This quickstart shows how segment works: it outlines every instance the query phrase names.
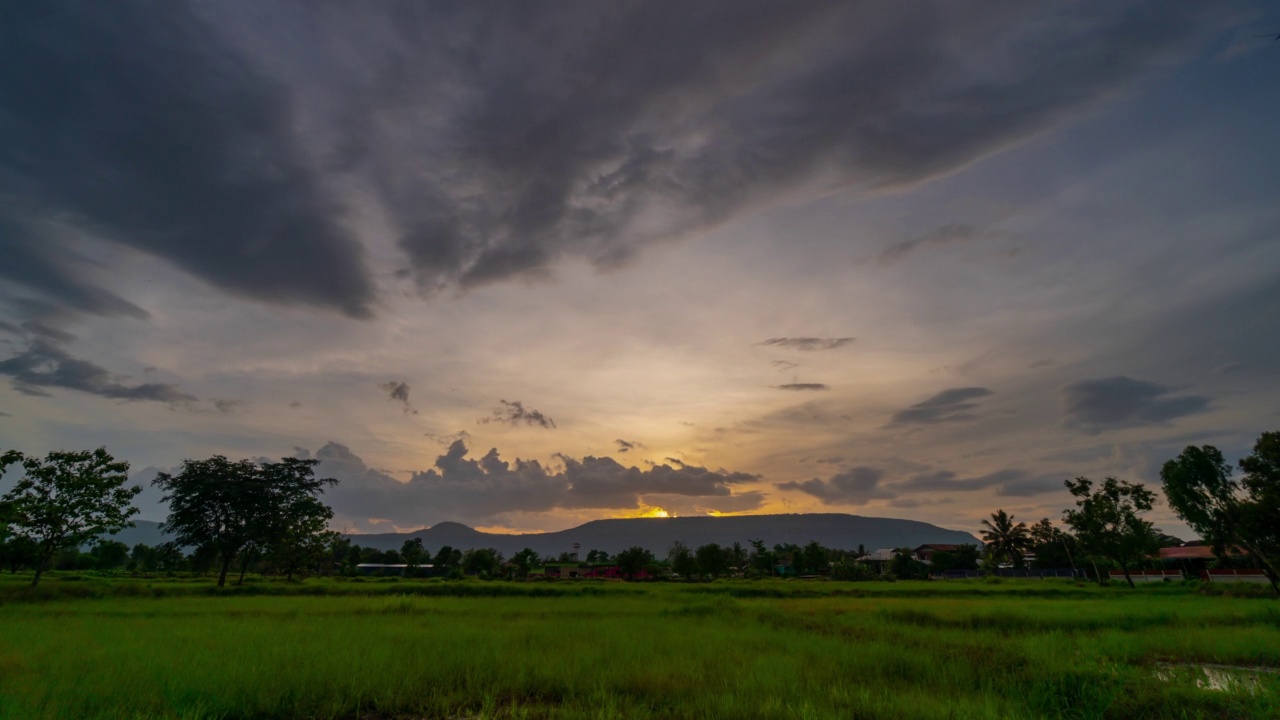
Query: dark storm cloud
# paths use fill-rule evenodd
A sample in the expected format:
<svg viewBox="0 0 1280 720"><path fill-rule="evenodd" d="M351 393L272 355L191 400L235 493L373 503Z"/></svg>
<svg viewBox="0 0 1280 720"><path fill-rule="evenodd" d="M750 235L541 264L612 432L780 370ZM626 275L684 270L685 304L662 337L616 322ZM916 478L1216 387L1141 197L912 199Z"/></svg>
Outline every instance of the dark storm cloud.
<svg viewBox="0 0 1280 720"><path fill-rule="evenodd" d="M565 468L556 472L536 461L504 461L495 448L478 459L472 458L461 439L435 460L435 468L416 474L406 484L367 466L345 446L329 442L314 455L321 460L320 473L341 481L326 496L340 517L351 519L388 518L401 525L429 524L443 520L479 521L510 512L539 512L558 508L637 509L647 497L674 497L694 499L717 510L748 509L761 503L759 493L734 493L734 487L760 479L757 475L706 468L678 463L654 465L646 469L625 466L609 458L559 456Z"/></svg>
<svg viewBox="0 0 1280 720"><path fill-rule="evenodd" d="M613 442L617 443L617 453L626 453L632 450L645 447L643 444L635 441L629 441L621 439L617 439Z"/></svg>
<svg viewBox="0 0 1280 720"><path fill-rule="evenodd" d="M807 352L829 350L840 348L852 342L856 339L852 337L832 338L802 337L793 338L787 337L774 337L757 344L764 346L773 346Z"/></svg>
<svg viewBox="0 0 1280 720"><path fill-rule="evenodd" d="M777 389L792 391L825 391L830 388L825 384L819 383L791 383L775 386L773 386Z"/></svg>
<svg viewBox="0 0 1280 720"><path fill-rule="evenodd" d="M196 398L169 384L147 383L134 385L124 384L107 370L91 362L73 357L55 344L36 338L25 352L0 362L0 375L10 376L13 389L31 396L50 396L44 388L58 388L74 390L113 399L130 400L148 400L176 405L194 402Z"/></svg>
<svg viewBox="0 0 1280 720"><path fill-rule="evenodd" d="M538 410L530 408L526 409L521 401L512 401L500 400L501 407L493 411L490 417L482 418L477 422L482 424L495 423L509 424L513 426L526 425L534 425L548 429L555 429L556 425L554 421Z"/></svg>
<svg viewBox="0 0 1280 720"><path fill-rule="evenodd" d="M1209 408L1210 398L1204 396L1179 394L1176 388L1138 380L1123 376L1078 381L1063 388L1060 396L1065 425L1088 433L1096 433L1107 429L1167 424L1176 419L1205 411Z"/></svg>
<svg viewBox="0 0 1280 720"><path fill-rule="evenodd" d="M880 484L884 473L881 469L864 466L858 466L836 474L826 481L816 478L801 482L793 481L776 484L777 489L799 491L817 498L824 504L863 504L872 499L881 498L890 496Z"/></svg>
<svg viewBox="0 0 1280 720"><path fill-rule="evenodd" d="M891 419L890 426L911 425L929 425L974 419L979 404L972 401L994 394L990 389L979 387L965 387L945 390L923 401L898 412Z"/></svg>
<svg viewBox="0 0 1280 720"><path fill-rule="evenodd" d="M1189 49L1193 40L1226 21L1192 4L1092 2L1055 8L1051 18L1037 5L921 6L903 3L733 2L610 4L505 4L330 7L318 25L347 33L361 63L332 62L318 70L344 94L339 163L372 178L419 279L427 287L478 285L542 270L559 257L580 255L601 266L615 266L649 243L696 233L789 196L821 193L838 186L883 187L915 183L955 169L1072 116L1143 71Z"/></svg>
<svg viewBox="0 0 1280 720"><path fill-rule="evenodd" d="M891 245L880 253L879 260L881 264L889 264L902 259L924 246L931 245L945 245L968 241L978 236L977 231L971 226L967 224L948 224L923 235L919 236Z"/></svg>
<svg viewBox="0 0 1280 720"><path fill-rule="evenodd" d="M213 399L212 401L216 410L225 414L231 414L242 408L245 404L243 400L233 399Z"/></svg>
<svg viewBox="0 0 1280 720"><path fill-rule="evenodd" d="M387 400L394 400L408 407L408 383L403 383L398 380L388 380L388 382L382 383L377 386L387 393Z"/></svg>
<svg viewBox="0 0 1280 720"><path fill-rule="evenodd" d="M331 307L356 316L367 315L373 289L364 271L362 249L340 224L340 210L324 191L304 158L287 88L254 70L182 3L123 2L108 3L54 2L7 7L0 37L0 66L23 71L0 73L0 193L5 201L0 208L0 275L63 306L83 312L145 316L145 312L78 275L61 259L60 240L48 221L55 218L77 232L153 254L222 289L263 300Z"/></svg>
<svg viewBox="0 0 1280 720"><path fill-rule="evenodd" d="M894 491L909 492L972 491L1025 482L1030 475L1026 471L1017 469L1007 469L973 477L960 477L954 472L945 470L920 473L902 482L893 485Z"/></svg>
<svg viewBox="0 0 1280 720"><path fill-rule="evenodd" d="M34 335L48 339L57 343L66 344L74 341L77 338L72 334L57 328L38 321L29 321L22 324L22 328Z"/></svg>
<svg viewBox="0 0 1280 720"><path fill-rule="evenodd" d="M602 267L616 266L650 243L688 236L788 199L802 199L843 187L880 188L915 183L946 173L1076 115L1144 71L1183 55L1232 16L1203 4L1097 0L1045 10L1037 4L935 5L724 0L720 2L411 4L274 3L201 3L198 16L184 2L67 2L8 7L0 32L0 66L23 70L0 74L0 238L0 277L65 309L98 314L147 314L70 263L60 232L77 232L155 255L226 291L270 302L305 304L365 316L375 300L363 253L332 193L355 186L386 220L423 288L475 286L544 271L560 257L580 256Z"/></svg>

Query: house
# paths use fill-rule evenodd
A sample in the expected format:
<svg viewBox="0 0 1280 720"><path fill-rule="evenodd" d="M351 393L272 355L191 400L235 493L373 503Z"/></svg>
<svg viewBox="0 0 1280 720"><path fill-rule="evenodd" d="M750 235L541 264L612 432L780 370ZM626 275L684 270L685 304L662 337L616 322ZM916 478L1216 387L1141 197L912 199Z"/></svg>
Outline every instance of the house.
<svg viewBox="0 0 1280 720"><path fill-rule="evenodd" d="M361 563L356 566L357 574L364 576L404 576L406 575L431 577L434 573L434 566L429 564L418 565L377 563Z"/></svg>
<svg viewBox="0 0 1280 720"><path fill-rule="evenodd" d="M927 563L931 563L933 555L939 552L956 553L960 546L956 544L924 544L914 549L912 552L915 557L922 562Z"/></svg>

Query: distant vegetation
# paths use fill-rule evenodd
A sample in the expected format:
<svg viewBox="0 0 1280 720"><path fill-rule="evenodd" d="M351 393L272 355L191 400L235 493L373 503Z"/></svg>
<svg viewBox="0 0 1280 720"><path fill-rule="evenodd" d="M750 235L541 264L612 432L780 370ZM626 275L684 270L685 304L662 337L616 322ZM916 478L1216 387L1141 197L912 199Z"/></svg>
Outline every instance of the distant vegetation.
<svg viewBox="0 0 1280 720"><path fill-rule="evenodd" d="M30 572L33 587L48 570L176 574L214 572L221 588L234 567L241 585L248 573L297 577L359 574L361 565L396 565L397 574L517 580L543 576L546 564L577 562L575 554L543 556L527 548L508 557L487 548L425 548L420 539L410 539L398 550L367 549L325 527L334 514L322 500L325 487L336 481L314 476L316 461L285 458L278 462L231 461L224 457L184 461L177 475L162 473L155 479L171 509L164 526L176 539L164 545L127 547L102 536L124 528L135 511L130 502L140 489L125 487L128 466L103 450L50 454L42 460L12 450L0 456L0 469L16 464L24 474L0 502L0 563L12 573ZM867 548L829 548L820 544L710 543L693 548L676 541L661 559L639 545L615 554L588 548L583 561L591 566L615 565L614 577L705 581L725 577L818 577L837 580L921 579L951 571L995 572L1003 567L1069 568L1105 581L1107 570L1118 569L1132 585L1131 572L1152 566L1163 536L1142 516L1151 510L1157 496L1143 485L1110 478L1097 485L1086 477L1065 481L1077 504L1063 513L1061 526L1046 518L1029 526L1000 509L984 521L983 546L949 545L924 559L901 547L890 557L872 558ZM1264 433L1239 465L1244 474L1238 482L1216 448L1190 446L1162 468L1163 491L1174 511L1211 544L1221 563L1240 562L1233 555L1263 568L1277 591L1277 560L1280 556L1280 433Z"/></svg>

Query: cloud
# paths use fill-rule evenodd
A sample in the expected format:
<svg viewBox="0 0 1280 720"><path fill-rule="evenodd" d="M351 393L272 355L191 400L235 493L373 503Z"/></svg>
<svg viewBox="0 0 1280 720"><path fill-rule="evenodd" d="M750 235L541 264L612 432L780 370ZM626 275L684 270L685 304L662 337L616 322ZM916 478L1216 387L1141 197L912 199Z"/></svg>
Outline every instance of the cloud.
<svg viewBox="0 0 1280 720"><path fill-rule="evenodd" d="M922 235L892 245L883 250L878 257L879 261L884 266L903 259L923 246L930 245L945 245L969 241L979 236L977 232L970 224L948 224Z"/></svg>
<svg viewBox="0 0 1280 720"><path fill-rule="evenodd" d="M1122 376L1077 381L1061 389L1060 396L1064 424L1068 427L1092 434L1108 429L1168 424L1175 419L1203 412L1209 408L1210 398L1196 395L1176 395L1178 389Z"/></svg>
<svg viewBox="0 0 1280 720"><path fill-rule="evenodd" d="M175 385L155 383L131 385L123 383L104 368L91 362L73 357L57 346L45 340L35 339L25 352L0 362L0 375L9 375L14 389L27 395L45 397L50 395L43 388L61 388L88 393L111 399L156 401L174 405L180 405L196 402L196 397L180 391Z"/></svg>
<svg viewBox="0 0 1280 720"><path fill-rule="evenodd" d="M0 417L11 417L13 416L9 413L2 411L0 411Z"/></svg>
<svg viewBox="0 0 1280 720"><path fill-rule="evenodd" d="M777 389L792 391L825 391L830 388L825 384L819 383L790 383L781 385L773 386Z"/></svg>
<svg viewBox="0 0 1280 720"><path fill-rule="evenodd" d="M763 499L759 492L736 493L734 488L760 480L758 475L695 466L682 463L658 464L645 469L625 466L609 458L558 456L564 467L559 472L533 460L504 461L495 448L478 458L471 458L464 442L458 439L436 460L433 468L414 474L408 482L401 482L383 472L370 468L345 446L330 441L314 454L321 462L317 472L340 480L325 496L341 519L362 523L372 518L387 518L404 527L427 525L444 520L475 522L490 520L507 513L542 512L554 509L632 509L655 504L651 499L681 499L690 506L723 511L758 508Z"/></svg>
<svg viewBox="0 0 1280 720"><path fill-rule="evenodd" d="M512 401L500 400L501 407L493 411L491 416L477 421L481 424L496 423L509 424L516 427L521 424L534 425L548 429L556 428L555 422L538 410L530 408L526 409L520 401Z"/></svg>
<svg viewBox="0 0 1280 720"><path fill-rule="evenodd" d="M978 408L979 404L971 401L994 394L990 389L979 387L964 387L945 390L921 402L895 413L890 422L889 426L914 425L929 425L974 419L976 415L974 411Z"/></svg>
<svg viewBox="0 0 1280 720"><path fill-rule="evenodd" d="M829 350L840 348L854 341L854 337L829 338L803 337L791 338L787 337L775 337L758 343L758 345L779 347L806 352Z"/></svg>
<svg viewBox="0 0 1280 720"><path fill-rule="evenodd" d="M618 445L617 452L620 453L625 453L631 450L645 447L643 444L635 441L629 441L621 439L616 439L614 442Z"/></svg>
<svg viewBox="0 0 1280 720"><path fill-rule="evenodd" d="M869 191L918 183L948 173L1085 112L1144 72L1190 53L1235 14L1196 4L1100 0L1071 4L1047 23L1036 5L924 8L908 4L721 2L533 6L515 1L477 10L444 5L296 4L263 14L247 3L168 3L55 1L10 10L0 64L25 70L0 77L0 115L9 152L1 154L0 275L65 310L146 318L146 311L102 286L103 273L73 259L68 238L150 254L226 292L268 303L301 304L366 317L378 303L365 252L352 225L371 213L383 219L411 274L424 289L465 288L540 274L565 257L613 268L652 244L692 236L781 202L804 201L845 187Z"/></svg>
<svg viewBox="0 0 1280 720"><path fill-rule="evenodd" d="M920 473L904 481L892 485L893 490L904 493L922 492L973 491L995 488L998 495L1007 496L1027 496L1054 489L1046 486L1044 477L1032 477L1029 472L1019 469L1005 469L981 475L969 477L961 477L949 470L943 470Z"/></svg>
<svg viewBox="0 0 1280 720"><path fill-rule="evenodd" d="M799 367L799 364L794 362L783 360L773 360L770 364L781 372L787 371Z"/></svg>
<svg viewBox="0 0 1280 720"><path fill-rule="evenodd" d="M442 434L423 433L425 437L441 445L448 446L459 440L468 442L472 439L470 433L465 430L460 430L454 433Z"/></svg>
<svg viewBox="0 0 1280 720"><path fill-rule="evenodd" d="M127 1L107 5L72 1L13 8L6 14L7 40L0 48L0 65L25 69L0 76L0 115L7 144L16 151L0 154L0 193L6 198L0 217L5 244L0 254L0 274L68 308L102 315L121 314L145 317L146 312L96 285L90 277L65 261L60 232L109 241L151 254L225 291L265 301L332 308L353 316L368 315L373 293L361 246L344 226L343 208L326 190L308 158L287 87L257 69L183 3L153 4ZM50 219L65 224L56 233Z"/></svg>
<svg viewBox="0 0 1280 720"><path fill-rule="evenodd" d="M802 492L818 499L824 504L847 505L857 505L864 504L870 500L890 496L879 483L885 473L881 469L864 466L859 466L841 472L834 475L826 481L816 478L801 482L793 481L776 484L778 490L789 490Z"/></svg>
<svg viewBox="0 0 1280 720"><path fill-rule="evenodd" d="M237 399L213 399L212 401L216 409L220 412L226 414L231 414L244 406L244 401Z"/></svg>
<svg viewBox="0 0 1280 720"><path fill-rule="evenodd" d="M388 400L402 403L404 413L409 414L417 415L418 411L411 406L409 397L410 387L406 382L396 381L392 380L378 385L379 388L388 394Z"/></svg>

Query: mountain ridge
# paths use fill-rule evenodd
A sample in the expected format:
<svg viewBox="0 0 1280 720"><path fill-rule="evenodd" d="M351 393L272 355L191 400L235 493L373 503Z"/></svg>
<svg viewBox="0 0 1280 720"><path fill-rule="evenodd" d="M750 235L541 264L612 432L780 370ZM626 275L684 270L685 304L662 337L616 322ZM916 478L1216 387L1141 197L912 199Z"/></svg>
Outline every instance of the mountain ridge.
<svg viewBox="0 0 1280 720"><path fill-rule="evenodd" d="M489 546L509 556L526 547L545 555L571 551L574 543L578 543L583 554L592 549L615 553L632 546L642 546L660 556L677 540L693 548L713 542L723 545L761 540L768 546L789 543L802 545L814 540L831 549L853 549L862 544L868 551L891 547L915 547L926 543L981 544L971 533L943 528L920 521L834 513L810 513L731 516L706 516L663 518L620 518L593 520L566 530L520 534L487 533L456 522L443 522L420 530L402 533L357 534L347 535L354 543L383 550L399 549L407 539L420 538L428 549L434 551L445 545L464 550Z"/></svg>

